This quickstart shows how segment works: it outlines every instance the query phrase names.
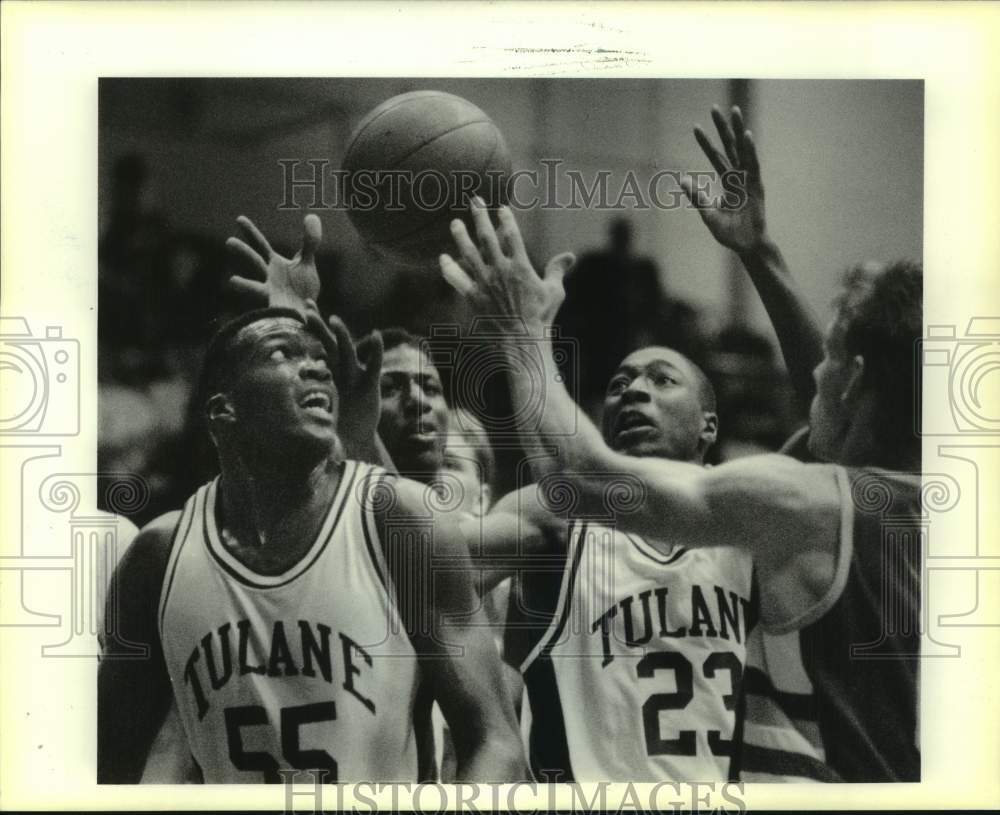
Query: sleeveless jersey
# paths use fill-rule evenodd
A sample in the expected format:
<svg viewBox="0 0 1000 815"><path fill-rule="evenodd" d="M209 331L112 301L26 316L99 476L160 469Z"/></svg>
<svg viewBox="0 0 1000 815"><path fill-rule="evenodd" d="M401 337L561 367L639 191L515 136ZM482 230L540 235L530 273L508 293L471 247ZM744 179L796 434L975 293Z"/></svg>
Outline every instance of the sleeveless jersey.
<svg viewBox="0 0 1000 815"><path fill-rule="evenodd" d="M877 470L836 468L841 497L840 547L832 586L814 607L779 629L753 632L746 679L747 707L741 781L826 781L877 782L920 781L920 756L917 735L921 551L922 526L919 477Z"/></svg>
<svg viewBox="0 0 1000 815"><path fill-rule="evenodd" d="M638 536L586 523L571 526L562 585L551 624L522 666L532 713L530 744L532 765L539 781L716 781L730 778L747 635L755 620L751 557L732 548L676 549L666 555Z"/></svg>
<svg viewBox="0 0 1000 815"><path fill-rule="evenodd" d="M206 782L281 782L280 769L326 770L325 781L416 781L417 751L411 715L418 682L417 658L400 619L368 496L383 471L351 460L342 465L341 480L316 539L304 556L281 575L260 575L240 562L222 546L216 520L218 479L201 487L186 503L173 544L160 598L159 625L165 659L186 736Z"/></svg>

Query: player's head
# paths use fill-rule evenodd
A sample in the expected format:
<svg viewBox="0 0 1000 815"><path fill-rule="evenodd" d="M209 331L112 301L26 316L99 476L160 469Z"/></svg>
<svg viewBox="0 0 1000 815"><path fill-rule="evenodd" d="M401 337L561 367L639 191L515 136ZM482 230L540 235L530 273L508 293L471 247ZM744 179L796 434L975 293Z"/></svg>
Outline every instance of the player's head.
<svg viewBox="0 0 1000 815"><path fill-rule="evenodd" d="M680 461L701 462L708 448L715 442L718 424L714 389L701 369L681 353L667 347L651 346L631 353L621 363L609 381L605 394L602 427L604 438L613 449L633 456L656 456Z"/></svg>
<svg viewBox="0 0 1000 815"><path fill-rule="evenodd" d="M448 435L444 457L442 471L457 480L462 492L462 501L457 509L477 516L485 514L488 510L492 499L492 486L495 476L496 465L492 447L484 428L471 414L460 408L451 413L451 430Z"/></svg>
<svg viewBox="0 0 1000 815"><path fill-rule="evenodd" d="M381 438L400 473L412 478L425 481L431 479L442 466L448 428L448 409L439 373L422 349L418 339L401 329L391 328L381 331L385 350L381 375L381 411L378 430Z"/></svg>
<svg viewBox="0 0 1000 815"><path fill-rule="evenodd" d="M246 313L223 326L212 339L205 357L198 388L198 398L210 433L222 458L231 450L246 459L262 462L308 463L328 456L337 442L336 429L338 395L322 341L308 330L302 316L293 309L267 308Z"/></svg>
<svg viewBox="0 0 1000 815"><path fill-rule="evenodd" d="M813 372L817 390L810 409L810 451L819 458L846 464L865 464L904 469L919 465L920 447L916 426L919 372L915 352L922 330L922 266L913 262L899 261L887 264L864 263L847 270L843 290L836 302L836 314L824 338L824 358Z"/></svg>

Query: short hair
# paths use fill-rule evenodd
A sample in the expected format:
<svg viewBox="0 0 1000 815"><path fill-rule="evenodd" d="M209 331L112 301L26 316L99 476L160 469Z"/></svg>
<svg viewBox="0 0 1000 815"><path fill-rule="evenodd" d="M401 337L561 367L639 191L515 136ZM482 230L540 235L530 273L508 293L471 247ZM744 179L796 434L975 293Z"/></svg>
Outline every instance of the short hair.
<svg viewBox="0 0 1000 815"><path fill-rule="evenodd" d="M384 350L388 351L399 346L406 345L422 351L422 342L420 338L401 327L396 326L378 330L382 338Z"/></svg>
<svg viewBox="0 0 1000 815"><path fill-rule="evenodd" d="M710 380L702 368L685 355L678 353L686 362L693 373L695 378L695 386L699 401L703 411L708 412L717 413L717 399L715 390Z"/></svg>
<svg viewBox="0 0 1000 815"><path fill-rule="evenodd" d="M920 385L917 346L922 334L922 264L906 260L898 260L885 264L865 263L852 266L845 274L843 291L835 302L844 333L844 347L849 356L859 355L865 360L863 384L876 392L880 442L898 451L900 445L911 446L919 440L916 424Z"/></svg>
<svg viewBox="0 0 1000 815"><path fill-rule="evenodd" d="M195 400L199 413L203 414L209 398L229 385L235 372L232 357L235 350L235 341L242 329L260 320L278 318L292 318L305 325L305 320L302 314L294 309L282 307L268 307L245 312L223 324L211 338L203 361L195 392Z"/></svg>

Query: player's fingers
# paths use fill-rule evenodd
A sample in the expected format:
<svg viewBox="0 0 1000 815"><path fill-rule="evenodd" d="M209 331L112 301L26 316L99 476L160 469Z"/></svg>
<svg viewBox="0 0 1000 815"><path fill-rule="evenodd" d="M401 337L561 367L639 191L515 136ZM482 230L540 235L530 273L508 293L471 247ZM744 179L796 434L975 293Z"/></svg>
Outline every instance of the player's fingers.
<svg viewBox="0 0 1000 815"><path fill-rule="evenodd" d="M369 383L380 376L384 351L384 342L381 333L375 329L364 341L364 355L362 360L365 371L365 378Z"/></svg>
<svg viewBox="0 0 1000 815"><path fill-rule="evenodd" d="M463 221L459 219L453 219L450 225L450 229L452 236L466 269L479 277L483 277L485 273L484 263L479 250L473 242Z"/></svg>
<svg viewBox="0 0 1000 815"><path fill-rule="evenodd" d="M449 254L442 254L439 258L439 263L442 275L447 282L462 296L468 296L475 292L476 285L466 272Z"/></svg>
<svg viewBox="0 0 1000 815"><path fill-rule="evenodd" d="M752 131L746 130L743 136L744 167L748 174L750 180L759 184L760 182L760 166Z"/></svg>
<svg viewBox="0 0 1000 815"><path fill-rule="evenodd" d="M317 310L307 306L305 311L306 325L322 343L327 354L329 366L339 366L340 349L336 338Z"/></svg>
<svg viewBox="0 0 1000 815"><path fill-rule="evenodd" d="M495 267L501 262L503 258L496 232L490 219L489 213L484 200L476 195L472 200L470 208L474 225L479 243L486 256L486 261Z"/></svg>
<svg viewBox="0 0 1000 815"><path fill-rule="evenodd" d="M504 205L498 209L499 227L497 231L502 251L509 257L527 261L527 254L519 228L513 213L508 206Z"/></svg>
<svg viewBox="0 0 1000 815"><path fill-rule="evenodd" d="M311 213L306 215L303 221L303 229L302 246L299 254L303 262L310 263L314 261L316 251L322 240L322 227L320 219L317 215Z"/></svg>
<svg viewBox="0 0 1000 815"><path fill-rule="evenodd" d="M728 168L725 158L716 149L709 138L700 127L696 125L693 130L696 140L717 173L721 174L725 172Z"/></svg>
<svg viewBox="0 0 1000 815"><path fill-rule="evenodd" d="M571 252L563 252L555 256L548 261L544 270L544 279L557 285L562 288L565 275L571 271L576 262L576 256Z"/></svg>
<svg viewBox="0 0 1000 815"><path fill-rule="evenodd" d="M705 211L709 208L709 202L707 196L704 191L695 188L692 180L690 176L685 176L680 179L680 185L684 193L689 200L698 210L704 216Z"/></svg>
<svg viewBox="0 0 1000 815"><path fill-rule="evenodd" d="M237 219L237 223L260 254L267 260L275 253L265 237L249 218L241 215Z"/></svg>
<svg viewBox="0 0 1000 815"><path fill-rule="evenodd" d="M238 238L231 237L226 240L226 247L232 254L247 262L246 264L255 277L265 281L267 277L267 265L263 258L253 249L244 242Z"/></svg>
<svg viewBox="0 0 1000 815"><path fill-rule="evenodd" d="M507 257L512 257L516 254L516 249L513 237L510 231L504 224L502 218L500 218L500 223L496 231L499 244L501 250Z"/></svg>
<svg viewBox="0 0 1000 815"><path fill-rule="evenodd" d="M269 259L274 251L266 237L248 217L242 215L237 217L237 224L243 232L248 241L265 259Z"/></svg>
<svg viewBox="0 0 1000 815"><path fill-rule="evenodd" d="M745 143L744 138L746 130L740 107L734 105L731 109L730 116L732 130L734 135L736 155L739 162L736 166L741 167L745 167L745 157L744 153L745 147Z"/></svg>
<svg viewBox="0 0 1000 815"><path fill-rule="evenodd" d="M713 106L711 114L725 152L731 166L738 166L738 157L735 145L735 141L733 133L728 121L717 106Z"/></svg>
<svg viewBox="0 0 1000 815"><path fill-rule="evenodd" d="M269 291L266 285L260 282L248 279L238 275L233 275L227 281L227 286L232 290L239 294L248 296L265 305L268 303L269 295Z"/></svg>
<svg viewBox="0 0 1000 815"><path fill-rule="evenodd" d="M349 330L344 322L335 315L331 315L327 322L337 342L338 354L336 374L339 382L348 382L353 372L358 366L358 359L356 349Z"/></svg>

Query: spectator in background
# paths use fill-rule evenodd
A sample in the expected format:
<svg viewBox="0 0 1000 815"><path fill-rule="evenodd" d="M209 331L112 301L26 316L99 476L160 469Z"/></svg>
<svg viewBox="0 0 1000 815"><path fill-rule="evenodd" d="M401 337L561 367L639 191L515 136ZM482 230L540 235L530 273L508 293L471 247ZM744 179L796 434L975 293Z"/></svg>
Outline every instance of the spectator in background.
<svg viewBox="0 0 1000 815"><path fill-rule="evenodd" d="M555 321L563 335L579 341L579 382L568 382L571 391L575 390L579 403L592 415L596 415L608 380L620 361L631 351L651 345L665 345L676 349L698 361L697 355L704 346L697 327L697 313L688 305L668 298L662 288L659 268L653 259L634 254L632 225L626 218L617 218L610 223L607 249L582 255L566 281L566 298ZM570 379L573 372L564 371Z"/></svg>

